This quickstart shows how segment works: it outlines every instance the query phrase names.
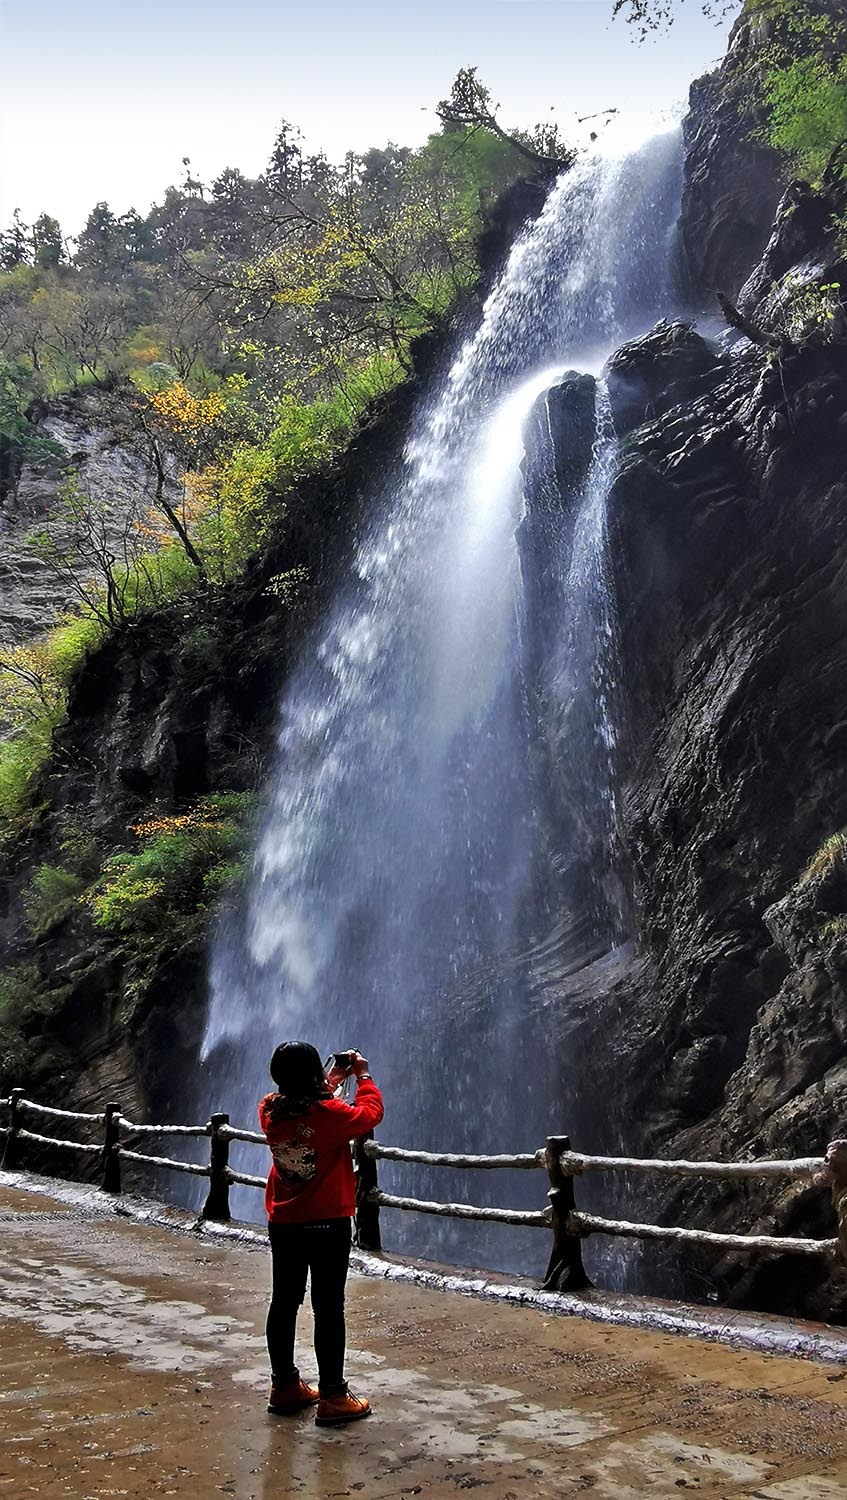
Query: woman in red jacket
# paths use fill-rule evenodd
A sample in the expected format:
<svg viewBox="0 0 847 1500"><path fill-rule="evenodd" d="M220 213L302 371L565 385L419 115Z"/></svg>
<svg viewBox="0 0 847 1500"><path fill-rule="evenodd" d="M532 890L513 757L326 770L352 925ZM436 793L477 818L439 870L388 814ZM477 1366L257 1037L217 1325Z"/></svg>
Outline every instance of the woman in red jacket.
<svg viewBox="0 0 847 1500"><path fill-rule="evenodd" d="M269 1412L289 1415L317 1402L316 1424L337 1425L370 1415L370 1403L351 1394L344 1378L345 1332L344 1301L351 1243L351 1219L355 1210L355 1182L349 1142L370 1132L383 1119L383 1099L369 1072L367 1060L356 1050L349 1052L350 1066L325 1073L317 1049L305 1042L287 1042L276 1048L269 1069L278 1092L267 1095L259 1104L259 1118L273 1157L265 1194L273 1267L272 1296L267 1319L267 1337L272 1373ZM294 1357L296 1320L310 1273L319 1389L301 1379ZM333 1094L351 1071L357 1079L355 1103L351 1106Z"/></svg>

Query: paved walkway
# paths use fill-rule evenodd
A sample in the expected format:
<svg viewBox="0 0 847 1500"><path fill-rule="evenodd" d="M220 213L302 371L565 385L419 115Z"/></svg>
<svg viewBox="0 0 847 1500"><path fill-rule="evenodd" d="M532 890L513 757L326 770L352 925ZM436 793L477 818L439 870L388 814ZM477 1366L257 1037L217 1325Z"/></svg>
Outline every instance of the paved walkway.
<svg viewBox="0 0 847 1500"><path fill-rule="evenodd" d="M95 1500L106 1496L326 1500L349 1496L385 1500L418 1495L436 1500L479 1489L483 1500L529 1500L590 1494L594 1500L676 1496L694 1491L721 1500L847 1500L847 1368L730 1350L723 1346L459 1297L454 1294L355 1276L349 1286L350 1380L375 1405L372 1419L341 1432L316 1429L309 1415L287 1420L268 1416L262 1333L269 1265L265 1251L248 1245L214 1244L118 1216L87 1214L57 1199L2 1186L0 1193L0 1497ZM307 1346L301 1361L312 1372Z"/></svg>

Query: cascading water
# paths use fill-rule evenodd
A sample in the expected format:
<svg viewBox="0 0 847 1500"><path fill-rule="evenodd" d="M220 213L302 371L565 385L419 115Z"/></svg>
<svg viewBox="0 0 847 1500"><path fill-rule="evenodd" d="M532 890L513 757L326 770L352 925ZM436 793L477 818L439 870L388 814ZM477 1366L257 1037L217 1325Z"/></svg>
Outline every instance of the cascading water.
<svg viewBox="0 0 847 1500"><path fill-rule="evenodd" d="M355 1044L368 1054L388 1099L382 1137L396 1144L454 1151L527 1152L566 1123L567 1064L556 1045L545 994L554 978L613 949L625 936L624 903L614 855L614 716L611 705L614 616L606 558L605 498L616 460L610 414L600 386L591 461L567 523L550 541L545 574L554 579L554 645L534 667L532 601L524 583L520 541L527 502L558 484L546 410L566 367L596 368L613 346L665 310L662 303L679 190L680 149L672 134L625 158L587 162L558 181L537 221L521 235L471 337L413 427L400 476L381 485L352 578L282 695L277 769L245 903L223 920L213 951L211 1001L204 1047L211 1105L223 1098L243 1122L251 1119L274 1043L287 1037L307 1037L325 1051ZM450 1221L395 1215L386 1236L392 1246L422 1255L512 1269L535 1266L547 1247L528 1230L481 1232ZM458 1183L407 1168L381 1174L385 1186L416 1195L536 1207L544 1200L539 1174L463 1174ZM541 704L559 750L571 811L558 833L580 824L581 861L557 841L545 762L539 751ZM543 436L524 463L524 433L530 413Z"/></svg>

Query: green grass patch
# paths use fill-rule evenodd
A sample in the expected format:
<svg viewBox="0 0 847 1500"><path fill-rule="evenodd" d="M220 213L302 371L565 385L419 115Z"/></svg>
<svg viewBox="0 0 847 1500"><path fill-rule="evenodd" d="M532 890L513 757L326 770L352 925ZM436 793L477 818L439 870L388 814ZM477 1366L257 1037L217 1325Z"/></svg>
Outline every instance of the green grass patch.
<svg viewBox="0 0 847 1500"><path fill-rule="evenodd" d="M29 647L0 650L0 715L11 727L10 737L0 742L0 837L22 823L35 805L41 774L50 757L54 731L64 721L66 692L71 679L89 652L99 644L103 634L102 624L92 617L80 616L68 620L56 628L45 641ZM2 669L3 660L31 671L32 681L28 684L12 671Z"/></svg>
<svg viewBox="0 0 847 1500"><path fill-rule="evenodd" d="M44 863L38 867L23 897L23 902L33 935L39 938L71 912L85 888L85 881L78 873L63 866Z"/></svg>
<svg viewBox="0 0 847 1500"><path fill-rule="evenodd" d="M251 844L255 799L251 794L233 793L208 796L185 814L156 816L134 827L139 848L118 853L106 860L100 880L89 899L95 925L135 948L144 947L153 939L175 945L204 932L212 911L222 894L240 879Z"/></svg>
<svg viewBox="0 0 847 1500"><path fill-rule="evenodd" d="M33 808L40 775L51 753L53 730L62 718L61 710L54 713L46 712L42 716L20 729L12 739L0 743L0 820L7 825L18 825Z"/></svg>
<svg viewBox="0 0 847 1500"><path fill-rule="evenodd" d="M829 836L820 846L800 877L802 882L819 880L836 870L842 872L847 870L847 833L842 830Z"/></svg>

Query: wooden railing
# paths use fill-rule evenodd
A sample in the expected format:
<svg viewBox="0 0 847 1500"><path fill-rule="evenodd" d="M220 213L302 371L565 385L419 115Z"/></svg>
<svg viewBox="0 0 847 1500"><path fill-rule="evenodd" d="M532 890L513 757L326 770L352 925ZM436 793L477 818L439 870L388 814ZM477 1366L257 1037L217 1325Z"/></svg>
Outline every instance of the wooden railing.
<svg viewBox="0 0 847 1500"><path fill-rule="evenodd" d="M576 1209L574 1179L585 1172L617 1172L725 1180L794 1179L824 1186L824 1158L720 1162L602 1157L574 1153L567 1136L553 1136L537 1152L512 1155L466 1155L428 1152L383 1145L370 1136L353 1144L357 1177L356 1236L359 1249L381 1251L380 1208L544 1229L553 1234L553 1247L542 1288L554 1291L577 1290L591 1285L582 1261L582 1241L592 1234L652 1240L738 1252L792 1254L847 1261L847 1226L844 1238L818 1239L727 1233L610 1219ZM0 1105L9 1109L8 1124L0 1127L0 1138L5 1140L1 1169L11 1171L23 1166L28 1147L59 1148L98 1159L103 1192L121 1193L121 1163L201 1176L210 1182L201 1217L221 1221L230 1220L229 1189L235 1184L264 1189L267 1177L235 1171L229 1165L230 1142L237 1141L268 1147L264 1134L231 1126L227 1113L214 1113L207 1124L198 1126L137 1124L124 1117L118 1104L109 1103L101 1113L87 1113L44 1106L26 1098L23 1089L15 1089ZM383 1192L378 1185L377 1162L382 1160L456 1169L544 1170L548 1178L547 1207L537 1210L479 1207L470 1204L422 1200ZM153 1137L209 1139L208 1163L186 1162L135 1150L140 1140ZM30 1130L24 1122L30 1115L57 1122L70 1121L101 1130L100 1141L75 1141Z"/></svg>

